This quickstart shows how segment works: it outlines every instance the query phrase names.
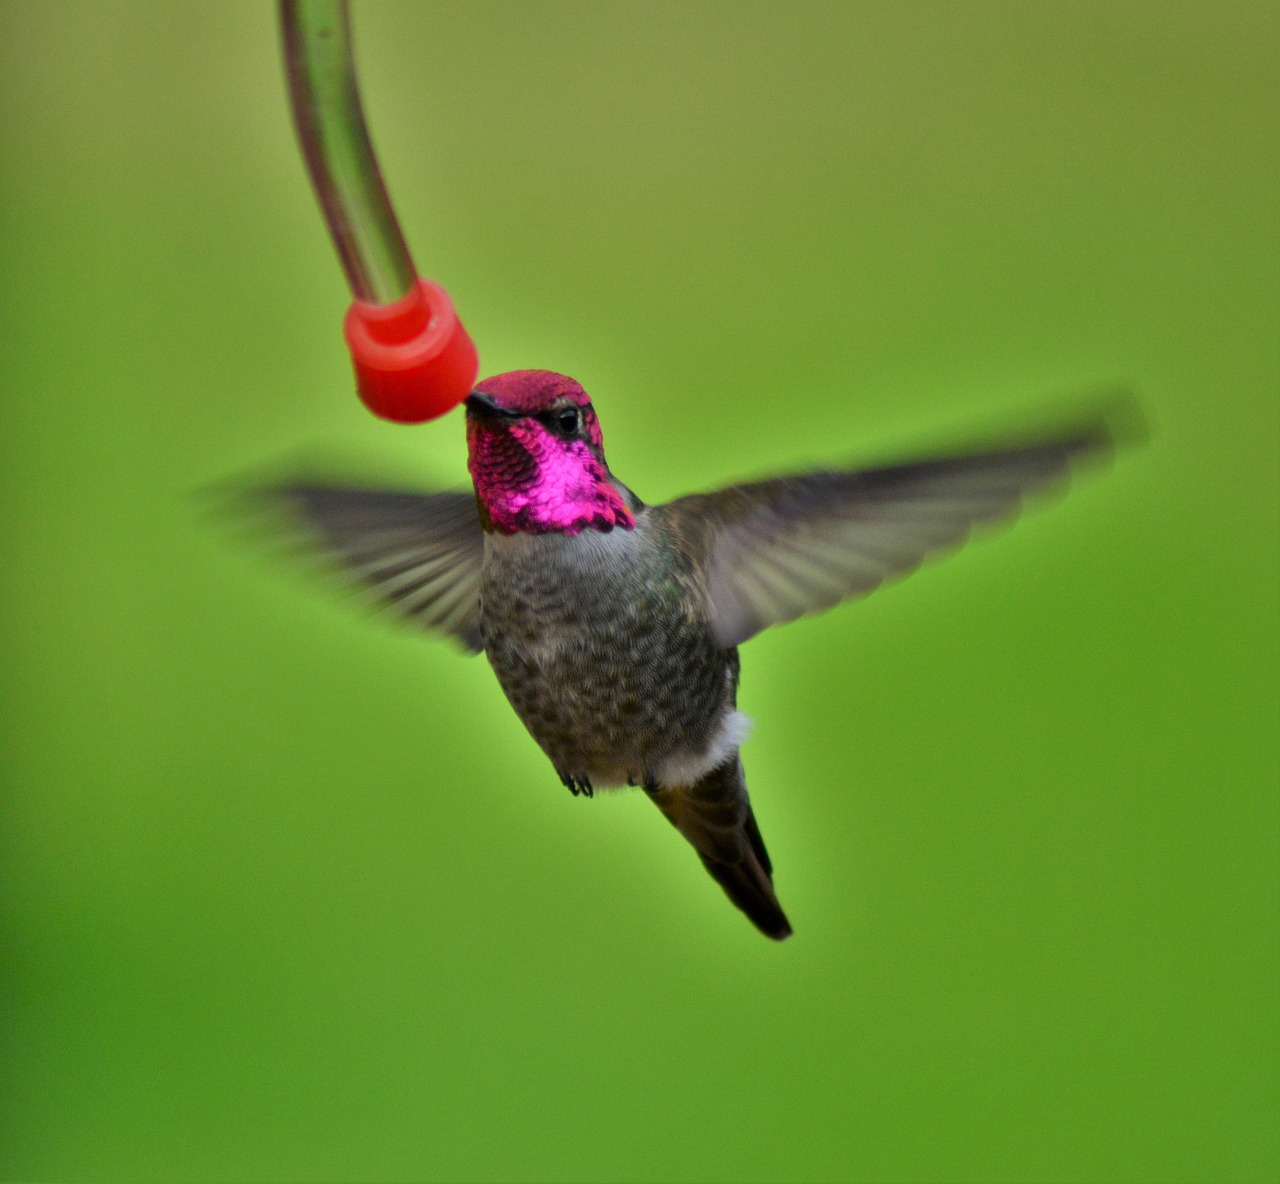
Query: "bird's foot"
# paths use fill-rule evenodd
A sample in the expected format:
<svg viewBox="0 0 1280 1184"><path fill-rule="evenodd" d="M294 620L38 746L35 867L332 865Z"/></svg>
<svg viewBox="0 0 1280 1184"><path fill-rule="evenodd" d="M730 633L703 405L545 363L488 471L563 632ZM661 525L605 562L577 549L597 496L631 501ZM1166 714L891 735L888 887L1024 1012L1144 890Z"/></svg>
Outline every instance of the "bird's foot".
<svg viewBox="0 0 1280 1184"><path fill-rule="evenodd" d="M584 777L575 777L570 775L562 774L560 776L562 782L576 798L579 794L591 799L594 791L590 780Z"/></svg>

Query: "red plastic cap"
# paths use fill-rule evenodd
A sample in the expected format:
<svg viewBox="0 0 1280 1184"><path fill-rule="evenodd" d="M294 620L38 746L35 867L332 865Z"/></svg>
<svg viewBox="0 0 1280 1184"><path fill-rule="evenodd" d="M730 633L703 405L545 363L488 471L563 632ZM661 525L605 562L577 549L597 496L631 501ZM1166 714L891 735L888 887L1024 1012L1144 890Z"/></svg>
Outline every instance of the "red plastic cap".
<svg viewBox="0 0 1280 1184"><path fill-rule="evenodd" d="M344 333L354 365L358 393L363 403L378 417L401 423L417 423L443 415L461 402L472 389L478 370L477 352L443 288L420 277L414 289L401 299L383 306L354 301L344 319Z"/></svg>

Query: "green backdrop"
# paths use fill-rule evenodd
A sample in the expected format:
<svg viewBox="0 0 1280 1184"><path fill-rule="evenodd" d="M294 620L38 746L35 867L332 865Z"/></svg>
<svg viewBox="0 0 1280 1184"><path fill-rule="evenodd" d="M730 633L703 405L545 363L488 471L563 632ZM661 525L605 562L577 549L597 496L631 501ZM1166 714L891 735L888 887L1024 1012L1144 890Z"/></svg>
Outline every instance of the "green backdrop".
<svg viewBox="0 0 1280 1184"><path fill-rule="evenodd" d="M649 500L810 462L894 456L1120 381L1138 391L1153 439L1049 509L867 601L771 633L744 647L743 707L758 721L744 761L796 937L779 947L751 930L641 794L571 799L505 704L483 660L383 627L244 551L201 515L195 489L283 457L333 455L380 478L453 485L466 479L460 415L413 430L377 423L355 401L337 326L347 298L291 136L270 5L4 4L1 14L0 472L3 489L3 1054L0 1171L6 1178L348 1180L1255 1180L1277 1173L1280 299L1277 14L1274 4L597 5L358 5L354 19L371 123L419 268L448 286L480 347L484 372L541 366L573 373L596 397L615 470Z"/></svg>

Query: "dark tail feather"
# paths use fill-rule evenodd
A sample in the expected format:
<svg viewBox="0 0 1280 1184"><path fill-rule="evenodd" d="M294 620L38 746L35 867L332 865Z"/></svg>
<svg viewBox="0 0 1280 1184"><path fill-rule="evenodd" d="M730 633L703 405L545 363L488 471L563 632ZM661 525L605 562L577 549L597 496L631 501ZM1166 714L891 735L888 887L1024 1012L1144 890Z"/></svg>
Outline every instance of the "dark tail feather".
<svg viewBox="0 0 1280 1184"><path fill-rule="evenodd" d="M705 867L734 903L766 935L780 941L793 932L776 898L771 880L772 866L750 806L740 760L735 757L691 786L663 787L650 791L650 796L668 819L696 849Z"/></svg>

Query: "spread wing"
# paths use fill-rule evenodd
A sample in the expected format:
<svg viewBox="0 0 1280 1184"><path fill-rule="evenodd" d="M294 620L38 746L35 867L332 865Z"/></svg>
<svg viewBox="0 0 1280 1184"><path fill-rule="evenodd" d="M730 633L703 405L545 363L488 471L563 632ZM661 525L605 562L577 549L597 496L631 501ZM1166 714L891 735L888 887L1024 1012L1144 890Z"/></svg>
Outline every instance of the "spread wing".
<svg viewBox="0 0 1280 1184"><path fill-rule="evenodd" d="M1023 496L1061 480L1077 459L1108 450L1111 433L1100 423L1057 438L858 471L827 471L763 481L680 499L663 508L678 519L677 529L704 558L712 629L721 645L735 646L766 628L871 592L887 579L913 571L929 554L961 543L975 526L1014 515Z"/></svg>
<svg viewBox="0 0 1280 1184"><path fill-rule="evenodd" d="M473 494L458 492L423 494L328 486L317 482L274 485L254 491L256 499L286 509L309 538L335 559L350 581L366 589L374 603L420 627L452 635L473 652L481 652L479 591L484 539Z"/></svg>

